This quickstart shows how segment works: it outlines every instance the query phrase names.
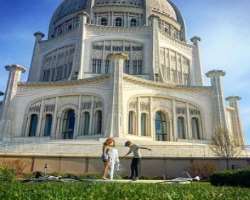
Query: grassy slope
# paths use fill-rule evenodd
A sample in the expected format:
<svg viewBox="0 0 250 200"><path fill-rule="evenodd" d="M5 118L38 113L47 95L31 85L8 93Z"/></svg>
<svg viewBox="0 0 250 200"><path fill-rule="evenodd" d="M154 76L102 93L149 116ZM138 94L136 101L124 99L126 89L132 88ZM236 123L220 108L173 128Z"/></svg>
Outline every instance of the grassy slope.
<svg viewBox="0 0 250 200"><path fill-rule="evenodd" d="M26 184L16 183L12 184L4 183L0 184L0 199L3 200L86 200L84 199L93 200L119 200L117 199L126 200L152 200L156 199L161 200L229 200L250 200L250 188L215 187L208 184L198 184L198 183L187 185L179 185L145 184L107 184L73 183L57 183L35 184Z"/></svg>

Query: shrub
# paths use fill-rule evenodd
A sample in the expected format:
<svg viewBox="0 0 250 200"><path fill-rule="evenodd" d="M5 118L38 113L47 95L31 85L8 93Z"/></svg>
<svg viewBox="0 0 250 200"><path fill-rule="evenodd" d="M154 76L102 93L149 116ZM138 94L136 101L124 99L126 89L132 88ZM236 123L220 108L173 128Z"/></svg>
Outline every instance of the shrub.
<svg viewBox="0 0 250 200"><path fill-rule="evenodd" d="M204 179L208 179L216 170L216 165L212 162L208 162L194 161L190 167L189 167L188 171L191 175L192 177L199 176Z"/></svg>
<svg viewBox="0 0 250 200"><path fill-rule="evenodd" d="M244 169L238 170L232 171L234 170L229 170L221 172L216 173L211 176L210 179L211 184L215 185L216 186L235 186L250 187L250 168L248 169Z"/></svg>
<svg viewBox="0 0 250 200"><path fill-rule="evenodd" d="M14 169L10 169L6 167L0 167L0 182L14 182L15 180L16 174Z"/></svg>

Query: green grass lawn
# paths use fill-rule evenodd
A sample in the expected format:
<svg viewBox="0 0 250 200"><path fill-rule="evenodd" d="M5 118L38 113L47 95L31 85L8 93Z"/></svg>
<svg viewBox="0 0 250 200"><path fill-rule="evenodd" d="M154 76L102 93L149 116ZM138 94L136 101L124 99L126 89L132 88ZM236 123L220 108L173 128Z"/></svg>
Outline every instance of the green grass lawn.
<svg viewBox="0 0 250 200"><path fill-rule="evenodd" d="M107 183L87 183L82 182L78 183L38 183L34 184L26 183L27 184L19 183L0 183L0 200L86 200L119 200L117 199L126 200L168 200L250 200L250 188L226 187L214 187L207 183L195 183L187 185L150 184L129 184Z"/></svg>

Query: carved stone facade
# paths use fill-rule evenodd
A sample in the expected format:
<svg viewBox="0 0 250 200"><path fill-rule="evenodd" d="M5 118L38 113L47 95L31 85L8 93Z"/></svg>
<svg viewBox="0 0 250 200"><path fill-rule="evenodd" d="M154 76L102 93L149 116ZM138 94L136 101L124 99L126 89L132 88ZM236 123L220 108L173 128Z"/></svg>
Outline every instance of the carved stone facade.
<svg viewBox="0 0 250 200"><path fill-rule="evenodd" d="M244 145L244 141L239 112L238 97L228 97L229 107L225 103L221 77L226 74L222 71L217 70L208 72L207 76L211 79L211 86L203 86L201 64L199 56L199 37L193 37L190 44L185 37L185 28L181 14L177 8L172 2L165 0L137 0L113 1L71 0L64 0L55 13L50 24L48 39L44 39L44 34L39 32L35 33L35 44L28 81L23 83L20 82L21 73L25 71L23 67L18 65L10 65L5 68L10 72L3 103L0 107L2 112L0 124L2 141L31 141L39 146L41 141L51 145L46 154L65 155L72 141L83 145L88 151L93 141L100 146L105 137L114 137L120 145L126 140L132 140L145 145L151 145L164 155L176 155L175 144L187 148L195 148L195 156L202 156L198 148L206 148L217 126L228 128L231 135L237 138L239 145ZM80 144L75 149L72 144L71 155L77 154ZM41 145L43 155L47 145ZM172 150L166 154L167 147Z"/></svg>

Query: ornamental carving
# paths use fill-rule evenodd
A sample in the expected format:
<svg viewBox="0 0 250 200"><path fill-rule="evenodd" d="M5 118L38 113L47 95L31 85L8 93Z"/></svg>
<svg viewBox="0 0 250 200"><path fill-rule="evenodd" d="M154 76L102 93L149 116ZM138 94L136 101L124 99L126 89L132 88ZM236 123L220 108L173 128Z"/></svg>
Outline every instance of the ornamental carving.
<svg viewBox="0 0 250 200"><path fill-rule="evenodd" d="M94 108L102 108L103 106L102 102L100 101L94 103Z"/></svg>
<svg viewBox="0 0 250 200"><path fill-rule="evenodd" d="M176 111L177 114L181 114L185 115L186 113L186 108L177 108Z"/></svg>
<svg viewBox="0 0 250 200"><path fill-rule="evenodd" d="M47 104L49 105L45 105L44 110L44 112L54 112L55 108L55 104Z"/></svg>
<svg viewBox="0 0 250 200"><path fill-rule="evenodd" d="M91 109L92 103L90 102L85 102L83 103L82 104L82 109L84 110Z"/></svg>
<svg viewBox="0 0 250 200"><path fill-rule="evenodd" d="M149 111L150 107L149 103L145 102L141 102L140 105L140 109L143 111Z"/></svg>
<svg viewBox="0 0 250 200"><path fill-rule="evenodd" d="M129 105L129 109L136 109L137 107L137 102L131 102Z"/></svg>
<svg viewBox="0 0 250 200"><path fill-rule="evenodd" d="M39 113L41 109L41 105L34 105L36 106L32 106L29 108L29 112L34 113Z"/></svg>
<svg viewBox="0 0 250 200"><path fill-rule="evenodd" d="M193 115L200 115L200 111L195 109L190 109L190 114Z"/></svg>

